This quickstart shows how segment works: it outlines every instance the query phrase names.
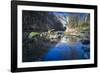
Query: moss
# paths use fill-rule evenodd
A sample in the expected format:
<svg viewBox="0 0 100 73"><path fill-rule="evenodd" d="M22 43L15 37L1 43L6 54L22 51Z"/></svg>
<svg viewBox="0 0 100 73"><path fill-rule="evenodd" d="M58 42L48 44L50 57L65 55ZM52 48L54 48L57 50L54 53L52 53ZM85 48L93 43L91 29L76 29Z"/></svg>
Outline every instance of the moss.
<svg viewBox="0 0 100 73"><path fill-rule="evenodd" d="M37 32L32 32L29 34L29 38L31 38L37 35L39 35L39 33Z"/></svg>

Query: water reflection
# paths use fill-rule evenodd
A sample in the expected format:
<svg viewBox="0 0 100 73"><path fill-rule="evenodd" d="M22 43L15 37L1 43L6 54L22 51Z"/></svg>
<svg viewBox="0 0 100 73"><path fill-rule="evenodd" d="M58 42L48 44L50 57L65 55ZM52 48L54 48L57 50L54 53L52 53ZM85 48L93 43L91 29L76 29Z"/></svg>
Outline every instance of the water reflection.
<svg viewBox="0 0 100 73"><path fill-rule="evenodd" d="M33 33L35 34L36 34L36 35L30 38L28 37L23 37L26 39L22 41L24 42L23 46L24 47L23 50L23 61L25 62L40 61L50 61L65 60L73 60L88 59L90 58L90 43L89 36L87 39L87 33L86 35L82 33L83 34L71 35L67 34L69 35L67 35L62 32L62 33L59 34L61 35L57 34L49 34L45 36L44 35Z"/></svg>
<svg viewBox="0 0 100 73"><path fill-rule="evenodd" d="M79 39L81 38L77 38L74 36L63 36L65 37L61 38L61 40L55 45L51 48L49 50L44 56L43 58L45 61L56 60L68 60L83 59L89 59L90 57L90 49L89 51L90 47L89 43L86 44L85 42L90 40L85 40ZM83 40L84 42L84 43L83 45Z"/></svg>

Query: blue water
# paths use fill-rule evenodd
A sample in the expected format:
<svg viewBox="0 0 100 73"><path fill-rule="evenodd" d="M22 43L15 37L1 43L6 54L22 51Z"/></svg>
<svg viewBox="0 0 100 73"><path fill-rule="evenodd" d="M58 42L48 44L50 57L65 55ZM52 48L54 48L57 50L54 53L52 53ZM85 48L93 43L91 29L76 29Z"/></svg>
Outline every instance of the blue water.
<svg viewBox="0 0 100 73"><path fill-rule="evenodd" d="M80 59L89 59L90 58L89 54L90 56L90 52L88 52L84 51L84 47L82 46L85 46L80 42L76 42L75 44L71 45L69 45L65 43L59 43L54 46L55 47L50 48L50 50L46 53L45 54L43 58L44 61L48 61L59 60L67 60ZM85 45L87 48L88 46Z"/></svg>

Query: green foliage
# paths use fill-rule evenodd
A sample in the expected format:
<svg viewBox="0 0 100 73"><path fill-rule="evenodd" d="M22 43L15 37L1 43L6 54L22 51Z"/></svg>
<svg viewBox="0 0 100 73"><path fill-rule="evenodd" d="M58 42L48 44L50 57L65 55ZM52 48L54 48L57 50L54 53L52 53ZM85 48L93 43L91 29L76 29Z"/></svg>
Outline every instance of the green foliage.
<svg viewBox="0 0 100 73"><path fill-rule="evenodd" d="M85 31L89 31L90 29L90 24L86 22L83 23L78 25L77 29L79 30L77 31L84 32Z"/></svg>
<svg viewBox="0 0 100 73"><path fill-rule="evenodd" d="M37 32L32 32L29 34L29 38L31 38L37 35L39 35L39 33Z"/></svg>
<svg viewBox="0 0 100 73"><path fill-rule="evenodd" d="M81 24L81 27L85 27L89 26L89 23L85 22Z"/></svg>

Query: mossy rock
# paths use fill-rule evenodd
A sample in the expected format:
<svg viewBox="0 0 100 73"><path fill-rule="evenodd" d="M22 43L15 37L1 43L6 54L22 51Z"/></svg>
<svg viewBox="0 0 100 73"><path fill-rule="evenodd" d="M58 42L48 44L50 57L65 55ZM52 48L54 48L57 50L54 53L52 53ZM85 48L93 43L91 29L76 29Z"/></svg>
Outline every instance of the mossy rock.
<svg viewBox="0 0 100 73"><path fill-rule="evenodd" d="M29 36L27 37L31 38L37 35L39 35L39 33L37 32L33 32L29 33Z"/></svg>

